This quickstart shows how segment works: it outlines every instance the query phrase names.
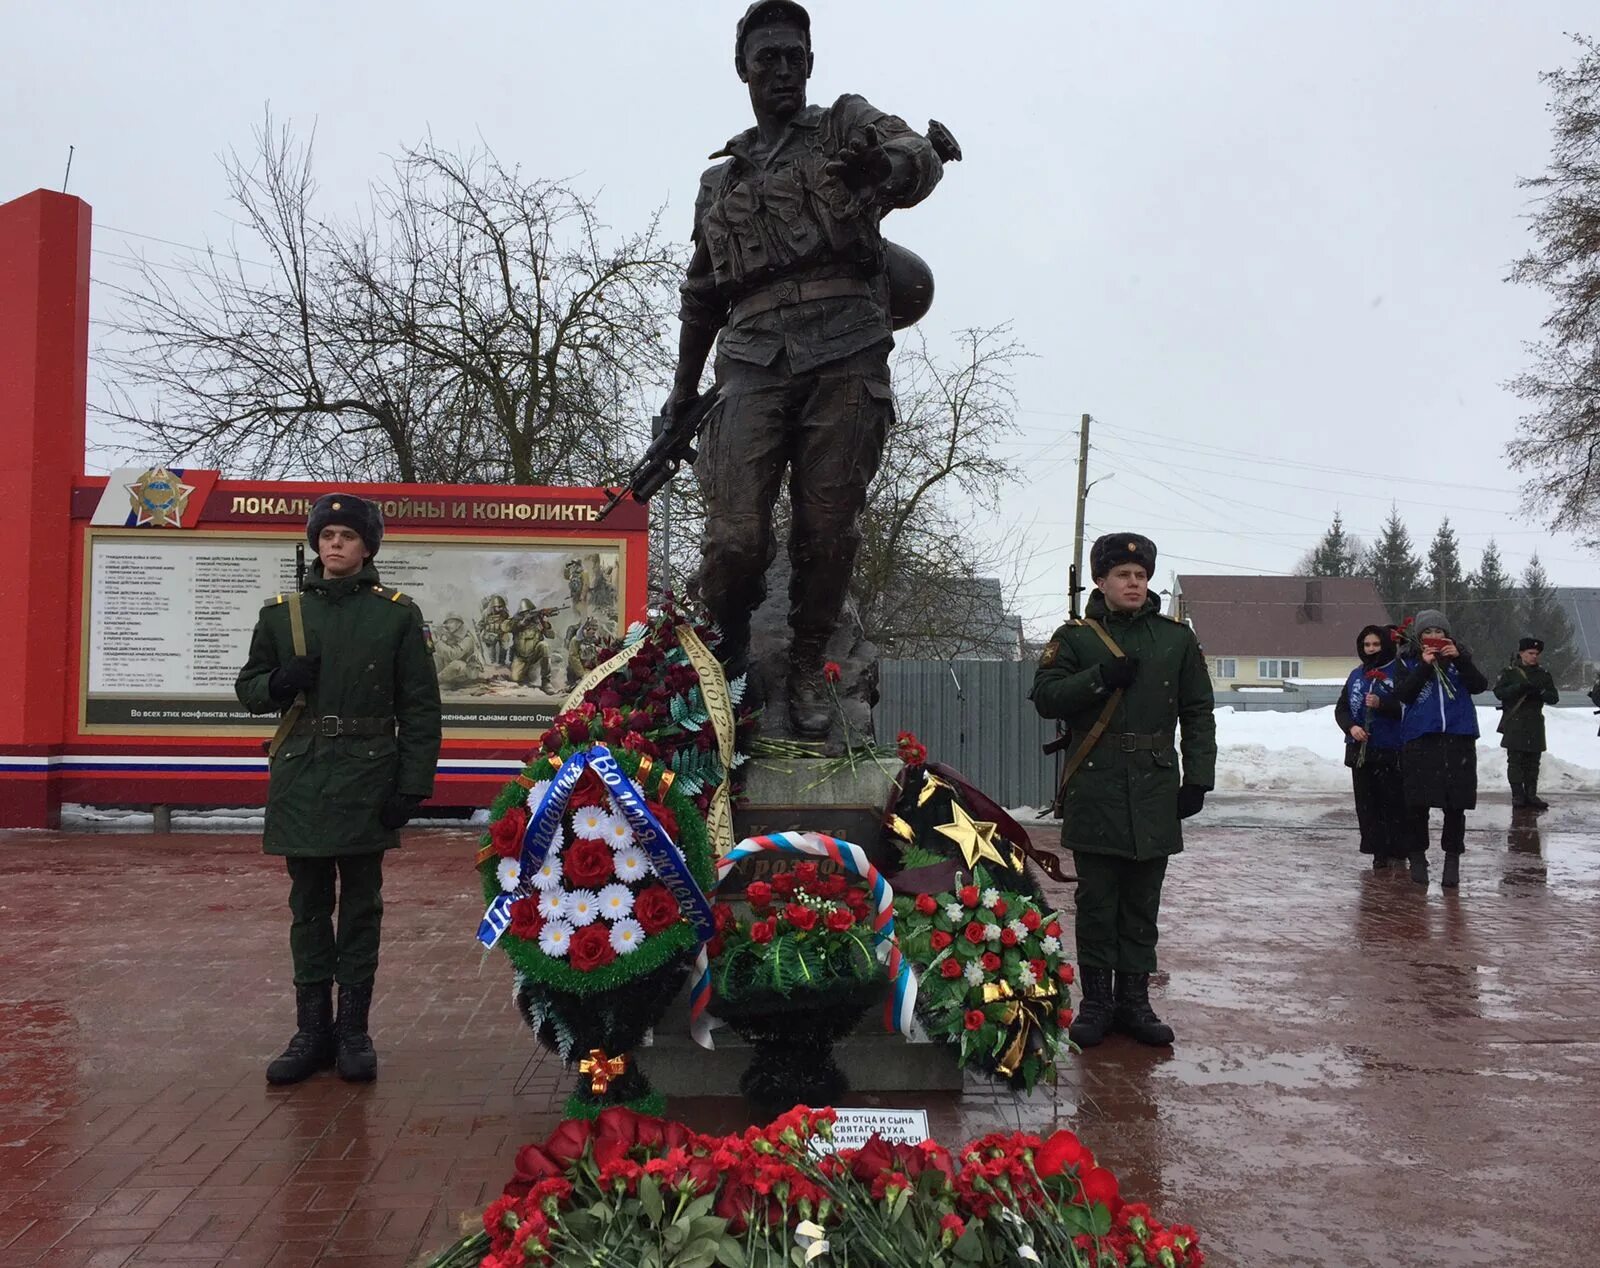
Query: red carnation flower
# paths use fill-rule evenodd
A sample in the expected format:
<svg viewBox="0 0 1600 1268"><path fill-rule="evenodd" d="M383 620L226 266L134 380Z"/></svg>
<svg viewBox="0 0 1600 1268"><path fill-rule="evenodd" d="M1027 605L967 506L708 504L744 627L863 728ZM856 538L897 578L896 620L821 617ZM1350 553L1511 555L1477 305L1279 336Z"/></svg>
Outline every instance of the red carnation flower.
<svg viewBox="0 0 1600 1268"><path fill-rule="evenodd" d="M952 944L953 938L951 934L943 931L934 930L931 935L930 940L931 948L936 952L944 950Z"/></svg>
<svg viewBox="0 0 1600 1268"><path fill-rule="evenodd" d="M947 979L953 979L962 975L962 965L952 956L941 962L940 969L941 975Z"/></svg>
<svg viewBox="0 0 1600 1268"><path fill-rule="evenodd" d="M985 1024L986 1018L984 1012L980 1009L974 1009L966 1011L964 1022L966 1030L975 1031L979 1029Z"/></svg>
<svg viewBox="0 0 1600 1268"><path fill-rule="evenodd" d="M753 923L750 928L750 937L752 941L758 944L770 943L775 933L775 923L772 919Z"/></svg>
<svg viewBox="0 0 1600 1268"><path fill-rule="evenodd" d="M998 971L1001 965L1001 959L996 953L990 952L985 952L980 958L980 962L985 971L992 973Z"/></svg>
<svg viewBox="0 0 1600 1268"><path fill-rule="evenodd" d="M831 684L835 684L839 682L842 675L842 671L840 666L837 662L831 661L827 661L823 668L823 674L826 681Z"/></svg>
<svg viewBox="0 0 1600 1268"><path fill-rule="evenodd" d="M614 874L612 851L603 841L580 839L573 842L562 851L562 863L563 875L572 886L593 889L597 888L612 878Z"/></svg>
<svg viewBox="0 0 1600 1268"><path fill-rule="evenodd" d="M918 913L924 916L932 916L937 912L938 906L937 901L930 895L925 893L918 895L915 901L915 908Z"/></svg>
<svg viewBox="0 0 1600 1268"><path fill-rule="evenodd" d="M979 903L979 889L974 885L968 885L960 889L958 896L962 904L969 908L976 908Z"/></svg>
<svg viewBox="0 0 1600 1268"><path fill-rule="evenodd" d="M982 944L985 939L983 926L974 920L968 924L964 931L964 935L969 943L976 946Z"/></svg>
<svg viewBox="0 0 1600 1268"><path fill-rule="evenodd" d="M826 918L826 927L830 930L836 932L843 932L848 930L855 924L855 916L846 908L835 908L830 910Z"/></svg>
<svg viewBox="0 0 1600 1268"><path fill-rule="evenodd" d="M646 934L653 935L662 932L673 924L679 917L678 901L665 886L657 884L643 889L635 899L633 914Z"/></svg>
<svg viewBox="0 0 1600 1268"><path fill-rule="evenodd" d="M499 857L516 858L520 856L523 838L528 820L528 812L525 806L517 805L512 807L489 828L492 849Z"/></svg>
<svg viewBox="0 0 1600 1268"><path fill-rule="evenodd" d="M606 923L598 921L574 932L569 942L568 958L573 967L585 973L612 963L617 956L610 944L609 927Z"/></svg>

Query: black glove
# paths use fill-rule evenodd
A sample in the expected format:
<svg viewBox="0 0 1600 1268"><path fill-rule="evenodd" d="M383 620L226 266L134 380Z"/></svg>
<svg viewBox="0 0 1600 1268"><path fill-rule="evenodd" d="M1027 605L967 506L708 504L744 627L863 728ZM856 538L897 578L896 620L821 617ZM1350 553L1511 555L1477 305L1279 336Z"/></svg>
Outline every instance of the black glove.
<svg viewBox="0 0 1600 1268"><path fill-rule="evenodd" d="M1137 674L1140 663L1139 658L1119 657L1109 663L1101 666L1102 681L1109 690L1124 689L1131 685Z"/></svg>
<svg viewBox="0 0 1600 1268"><path fill-rule="evenodd" d="M405 826L415 814L424 798L414 795L397 795L388 799L379 811L379 821L385 829L394 830Z"/></svg>
<svg viewBox="0 0 1600 1268"><path fill-rule="evenodd" d="M269 694L276 700L284 702L292 701L296 694L303 691L308 692L315 687L320 665L320 657L304 656L295 656L270 674L268 682Z"/></svg>
<svg viewBox="0 0 1600 1268"><path fill-rule="evenodd" d="M1177 799L1178 817L1183 820L1201 812L1208 789L1200 786L1184 784L1180 787Z"/></svg>
<svg viewBox="0 0 1600 1268"><path fill-rule="evenodd" d="M1530 684L1524 688L1524 695L1531 699L1537 699L1543 696L1543 688L1536 685Z"/></svg>

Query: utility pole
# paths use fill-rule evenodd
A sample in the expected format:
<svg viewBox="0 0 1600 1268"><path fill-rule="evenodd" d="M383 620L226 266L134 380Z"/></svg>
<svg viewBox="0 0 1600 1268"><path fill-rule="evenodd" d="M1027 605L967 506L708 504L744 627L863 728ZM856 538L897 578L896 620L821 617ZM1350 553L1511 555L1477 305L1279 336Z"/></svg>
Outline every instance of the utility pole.
<svg viewBox="0 0 1600 1268"><path fill-rule="evenodd" d="M1075 523L1072 562L1069 584L1069 610L1075 613L1077 601L1076 589L1082 575L1082 559L1086 501L1088 488L1087 475L1087 463L1089 448L1090 415L1085 413L1081 416L1078 455Z"/></svg>

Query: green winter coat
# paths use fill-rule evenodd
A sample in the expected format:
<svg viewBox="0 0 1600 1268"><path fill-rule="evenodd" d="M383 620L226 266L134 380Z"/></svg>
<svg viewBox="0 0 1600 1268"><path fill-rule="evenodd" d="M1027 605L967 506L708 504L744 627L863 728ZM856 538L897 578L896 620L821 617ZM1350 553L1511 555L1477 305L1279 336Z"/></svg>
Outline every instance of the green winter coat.
<svg viewBox="0 0 1600 1268"><path fill-rule="evenodd" d="M1126 656L1140 660L1139 670L1108 724L1107 732L1079 767L1065 790L1062 843L1071 850L1145 860L1181 852L1182 836L1177 810L1178 789L1184 783L1208 789L1214 786L1216 753L1213 691L1204 657L1195 635L1185 624L1159 614L1160 599L1153 594L1137 614L1112 613L1097 590L1088 601L1086 617L1099 620ZM1112 653L1088 624L1074 621L1059 627L1043 654L1029 695L1041 716L1064 721L1074 736L1074 752L1094 725L1109 696L1099 668L1113 660ZM1127 734L1162 735L1159 745L1125 751L1120 736ZM1182 763L1173 741L1181 722Z"/></svg>
<svg viewBox="0 0 1600 1268"><path fill-rule="evenodd" d="M1498 728L1501 735L1501 748L1525 752L1543 752L1546 748L1545 722L1543 712L1545 705L1558 703L1559 694L1552 675L1545 668L1524 666L1518 660L1503 670L1493 688L1494 695L1502 702L1503 712Z"/></svg>
<svg viewBox="0 0 1600 1268"><path fill-rule="evenodd" d="M399 845L398 832L384 828L377 817L386 800L395 795L431 796L441 740L441 707L435 668L426 643L422 614L410 599L381 585L371 561L352 578L325 579L316 563L301 595L307 654L321 657L318 676L302 718L396 719L395 733L328 737L318 734L290 734L271 761L263 849L267 854L324 857L380 851ZM235 682L238 698L255 714L281 712L286 707L270 696L270 674L294 656L288 595L269 599L258 617L247 662Z"/></svg>

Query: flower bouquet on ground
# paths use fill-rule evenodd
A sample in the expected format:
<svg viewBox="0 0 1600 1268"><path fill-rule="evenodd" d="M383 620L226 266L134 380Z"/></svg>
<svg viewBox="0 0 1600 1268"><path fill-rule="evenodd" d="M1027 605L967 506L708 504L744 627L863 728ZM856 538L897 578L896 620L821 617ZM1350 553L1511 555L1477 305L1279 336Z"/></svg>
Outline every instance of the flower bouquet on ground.
<svg viewBox="0 0 1600 1268"><path fill-rule="evenodd" d="M897 898L895 906L902 951L919 969L917 1016L930 1036L957 1046L959 1065L983 1071L1017 1089L1030 1090L1040 1079L1052 1076L1058 1056L1070 1046L1065 1033L1072 1020L1069 988L1074 979L1074 967L1063 958L1061 918L1026 895L999 891L980 868L974 880L950 892Z"/></svg>
<svg viewBox="0 0 1600 1268"><path fill-rule="evenodd" d="M463 1239L431 1262L430 1268L521 1268L525 1265L696 1268L799 1264L828 1268L996 1268L1038 1263L1067 1268L1201 1268L1205 1258L1194 1228L1158 1223L1146 1206L1124 1202L1117 1180L1071 1132L990 1134L954 1152L937 1143L889 1144L874 1136L860 1150L832 1150L833 1111L795 1108L765 1128L727 1136L701 1135L679 1124L608 1108L596 1121L566 1121L542 1144L523 1147L504 1191Z"/></svg>
<svg viewBox="0 0 1600 1268"><path fill-rule="evenodd" d="M579 1088L567 1104L568 1115L592 1114L608 1104L654 1109L662 1104L630 1055L681 989L699 945L711 931L710 907L703 896L714 879L705 823L672 774L642 754L597 745L539 757L496 799L478 865L489 906L478 940L504 949L516 973L516 1005L540 1041L581 1073Z"/></svg>
<svg viewBox="0 0 1600 1268"><path fill-rule="evenodd" d="M817 862L807 861L746 887L747 918L722 903L716 908L717 936L709 946L712 999L708 1009L754 1047L752 1063L740 1078L740 1088L759 1117L767 1120L795 1104L837 1100L848 1088L848 1081L832 1057L833 1045L857 1026L865 1014L883 1000L888 984L875 953L872 931L875 912L867 890L840 873L823 874Z"/></svg>

